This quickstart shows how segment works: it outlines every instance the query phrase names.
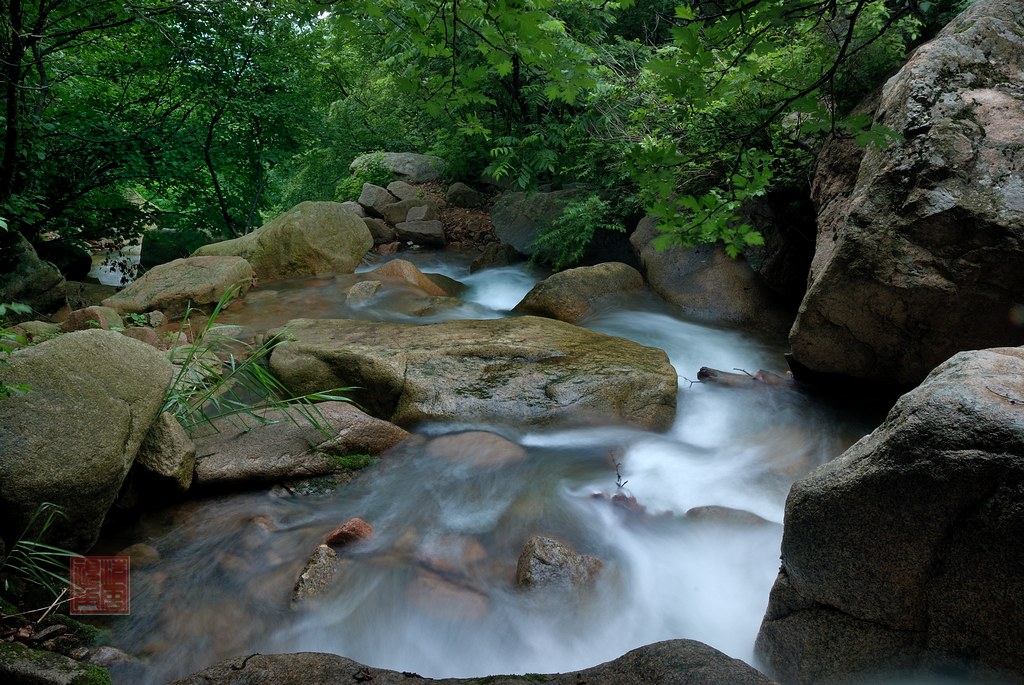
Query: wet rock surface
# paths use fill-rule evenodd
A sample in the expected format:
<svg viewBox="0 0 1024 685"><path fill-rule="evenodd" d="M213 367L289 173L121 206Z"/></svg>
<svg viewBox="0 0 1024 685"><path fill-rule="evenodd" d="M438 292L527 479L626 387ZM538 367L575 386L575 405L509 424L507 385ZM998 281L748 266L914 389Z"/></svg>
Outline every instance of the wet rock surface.
<svg viewBox="0 0 1024 685"><path fill-rule="evenodd" d="M667 428L674 417L677 384L675 372L663 351L544 318L523 317L515 319L448 322L423 326L346 320L294 320L287 325L292 338L278 347L271 356L271 368L294 393L309 393L335 387L357 387L366 389L354 397L372 414L405 426L429 419L458 419L464 416L541 425L565 422L611 421L658 429Z"/></svg>

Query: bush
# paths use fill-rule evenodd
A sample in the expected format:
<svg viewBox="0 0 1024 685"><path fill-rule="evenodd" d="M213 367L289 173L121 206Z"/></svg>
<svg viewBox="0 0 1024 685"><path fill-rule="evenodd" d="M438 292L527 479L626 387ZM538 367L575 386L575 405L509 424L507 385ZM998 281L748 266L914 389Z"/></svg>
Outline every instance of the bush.
<svg viewBox="0 0 1024 685"><path fill-rule="evenodd" d="M361 193L363 185L367 183L379 186L386 186L393 181L393 173L383 165L383 152L376 152L364 163L355 169L351 175L337 184L335 195L335 199L340 202L357 200Z"/></svg>
<svg viewBox="0 0 1024 685"><path fill-rule="evenodd" d="M538 259L550 264L554 270L559 271L576 264L580 261L597 231L604 230L624 232L625 228L615 217L609 202L592 193L582 198L573 200L567 203L562 215L545 228L530 246L535 250L534 260Z"/></svg>

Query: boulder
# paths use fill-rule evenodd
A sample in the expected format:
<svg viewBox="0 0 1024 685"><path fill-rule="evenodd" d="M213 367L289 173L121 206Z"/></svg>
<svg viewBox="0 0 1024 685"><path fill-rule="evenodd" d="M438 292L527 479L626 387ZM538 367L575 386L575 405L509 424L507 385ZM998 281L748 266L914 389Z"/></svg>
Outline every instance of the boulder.
<svg viewBox="0 0 1024 685"><path fill-rule="evenodd" d="M679 639L656 643L635 649L612 661L580 671L528 677L517 675L464 679L443 678L426 681L434 685L475 685L484 682L494 685L523 685L525 680L545 682L549 685L711 685L772 685L772 681L748 665L699 642ZM340 656L320 653L298 653L294 654L264 655L259 654L233 658L169 684L174 685L327 685L331 683L371 682L377 685L407 685L419 678L411 674L368 667Z"/></svg>
<svg viewBox="0 0 1024 685"><path fill-rule="evenodd" d="M785 333L792 321L792 314L783 307L742 256L731 259L720 244L704 245L688 248L674 246L664 250L655 249L653 241L659 234L656 217L645 217L629 239L640 258L643 272L651 289L671 304L678 306L686 316L704 322L746 327L771 333Z"/></svg>
<svg viewBox="0 0 1024 685"><path fill-rule="evenodd" d="M401 259L395 259L387 262L365 275L376 280L384 280L404 283L416 287L428 295L437 296L451 296L457 294L444 287L425 273L421 272L412 262Z"/></svg>
<svg viewBox="0 0 1024 685"><path fill-rule="evenodd" d="M418 245L444 247L446 242L443 226L441 222L437 220L422 221L404 221L395 225L399 240L410 241Z"/></svg>
<svg viewBox="0 0 1024 685"><path fill-rule="evenodd" d="M1024 96L1019 87L1024 71L1024 4L1020 0L982 0L972 5L933 40L917 49L899 72L885 84L873 119L904 137L884 148L868 147L858 168L846 180L829 177L844 164L830 161L829 154L845 154L840 145L825 151L816 183L820 231L808 288L789 338L797 369L901 387L917 384L934 366L957 351L1024 343L1024 156ZM842 192L852 184L848 199Z"/></svg>
<svg viewBox="0 0 1024 685"><path fill-rule="evenodd" d="M393 195L385 188L369 183L364 183L358 200L358 204L371 214L378 217L383 217L382 209L386 206L396 203L399 199Z"/></svg>
<svg viewBox="0 0 1024 685"><path fill-rule="evenodd" d="M106 330L123 328L124 324L118 312L113 308L102 306L92 306L81 309L77 309L69 313L68 317L59 325L62 332L69 332L96 328Z"/></svg>
<svg viewBox="0 0 1024 685"><path fill-rule="evenodd" d="M0 533L9 540L18 535L41 502L51 502L62 508L67 517L56 519L47 541L72 550L85 551L95 542L105 515L113 503L142 442L157 417L173 372L170 364L158 350L113 331L93 330L65 334L39 345L16 351L7 358L11 366L0 366L0 381L11 384L27 384L30 390L0 401L0 455Z"/></svg>
<svg viewBox="0 0 1024 685"><path fill-rule="evenodd" d="M519 192L505 193L499 197L491 210L491 220L497 236L501 242L510 245L523 255L532 255L535 251L531 246L543 229L556 219L561 216L567 203L580 196L580 190L562 190L558 191L530 193Z"/></svg>
<svg viewBox="0 0 1024 685"><path fill-rule="evenodd" d="M366 218L366 212L363 206L356 201L351 200L340 203L343 207L353 212L357 215L362 218Z"/></svg>
<svg viewBox="0 0 1024 685"><path fill-rule="evenodd" d="M483 207L486 203L486 196L482 193L461 182L457 182L448 187L445 197L447 203L452 206L473 209Z"/></svg>
<svg viewBox="0 0 1024 685"><path fill-rule="evenodd" d="M408 211L406 217L406 221L430 221L439 219L439 213L436 207L433 203L412 206Z"/></svg>
<svg viewBox="0 0 1024 685"><path fill-rule="evenodd" d="M537 425L576 423L622 423L663 430L674 421L678 377L663 351L553 320L535 317L478 321L464 320L422 325L346 320L296 319L287 325L291 337L276 348L271 357L271 369L294 393L307 393L335 387L360 387L352 396L371 413L404 426L427 420L507 421Z"/></svg>
<svg viewBox="0 0 1024 685"><path fill-rule="evenodd" d="M1024 644L1020 639L1024 618L1024 519L1021 497L1024 487L1024 348L1000 348L960 353L935 369L918 388L902 397L879 428L838 457L793 485L786 504L781 567L757 641L757 653L783 683L835 683L864 671L907 669L927 672L951 665L982 677L987 670L1009 672L1011 682L1024 682Z"/></svg>
<svg viewBox="0 0 1024 685"><path fill-rule="evenodd" d="M603 565L601 560L593 556L580 554L558 541L547 537L535 536L527 542L518 559L516 573L516 584L522 588L532 590L551 590L563 593L578 593L590 589L596 581Z"/></svg>
<svg viewBox="0 0 1024 685"><path fill-rule="evenodd" d="M378 245L392 242L397 238L397 234L394 228L386 223L383 219L372 217L365 217L363 220L369 231L375 245Z"/></svg>
<svg viewBox="0 0 1024 685"><path fill-rule="evenodd" d="M638 289L644 286L643 276L635 269L623 263L610 262L597 265L570 269L557 273L539 282L512 311L519 313L548 317L575 324L586 316L593 302L604 296Z"/></svg>
<svg viewBox="0 0 1024 685"><path fill-rule="evenodd" d="M438 220L438 214L436 205L427 199L415 199L403 200L383 206L379 210L384 220L391 224L395 225L408 220L413 220L409 216L411 210L418 208L427 208L426 213L419 217L419 220Z"/></svg>
<svg viewBox="0 0 1024 685"><path fill-rule="evenodd" d="M75 240L58 240L38 242L35 246L36 251L40 258L56 266L67 280L82 281L87 277L92 267L92 256L88 248L82 243Z"/></svg>
<svg viewBox="0 0 1024 685"><path fill-rule="evenodd" d="M380 281L372 281L361 281L354 284L347 290L345 302L347 306L354 307L362 307L367 305L374 297L383 285Z"/></svg>
<svg viewBox="0 0 1024 685"><path fill-rule="evenodd" d="M190 488L196 463L196 446L173 415L168 412L163 412L149 430L136 457L134 468L147 474L169 490L184 492Z"/></svg>
<svg viewBox="0 0 1024 685"><path fill-rule="evenodd" d="M195 439L197 454L194 486L200 488L243 488L332 474L344 469L332 455L379 454L404 439L408 434L398 427L374 418L345 402L323 402L314 406L322 419L322 429L312 425L292 409L289 417L281 410L268 410L260 413L262 421L240 415L234 422L221 418Z"/></svg>
<svg viewBox="0 0 1024 685"><path fill-rule="evenodd" d="M415 187L404 181L395 181L386 186L389 192L400 200L413 200L420 198L420 191Z"/></svg>
<svg viewBox="0 0 1024 685"><path fill-rule="evenodd" d="M393 174L399 180L409 183L422 183L439 179L445 170L446 162L440 157L406 152L402 153L386 152L388 153L371 153L357 157L350 165L350 171L355 172L371 162L379 162L382 166Z"/></svg>
<svg viewBox="0 0 1024 685"><path fill-rule="evenodd" d="M470 272L472 273L489 268L495 268L515 264L522 261L522 257L516 249L512 246L500 243L491 243L485 247L483 252L470 263Z"/></svg>
<svg viewBox="0 0 1024 685"><path fill-rule="evenodd" d="M110 685L112 681L107 671L103 667L82 663L52 651L33 650L17 643L0 642L0 681L12 685Z"/></svg>
<svg viewBox="0 0 1024 685"><path fill-rule="evenodd" d="M336 202L303 202L254 231L241 237L200 247L194 255L241 256L249 262L258 278L268 280L329 273L352 273L373 244L373 239L361 217Z"/></svg>
<svg viewBox="0 0 1024 685"><path fill-rule="evenodd" d="M16 302L28 305L36 312L43 314L52 314L65 305L66 299L66 284L65 279L57 268L39 258L35 250L29 242L16 231L0 231L0 303ZM21 320L15 315L7 317L13 320Z"/></svg>
<svg viewBox="0 0 1024 685"><path fill-rule="evenodd" d="M181 318L189 307L205 311L211 311L230 289L237 287L239 296L244 296L253 281L253 269L245 259L235 256L202 256L180 259L154 267L117 294L103 300L103 306L110 307L122 315L160 310L169 318Z"/></svg>

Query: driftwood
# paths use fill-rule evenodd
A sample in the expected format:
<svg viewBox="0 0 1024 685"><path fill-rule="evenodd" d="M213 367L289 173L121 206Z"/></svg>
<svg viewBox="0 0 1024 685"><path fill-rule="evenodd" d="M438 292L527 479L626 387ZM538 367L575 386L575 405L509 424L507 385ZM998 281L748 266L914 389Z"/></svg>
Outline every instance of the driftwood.
<svg viewBox="0 0 1024 685"><path fill-rule="evenodd" d="M781 375L763 369L751 374L741 369L736 369L739 373L722 371L703 366L699 371L697 377L698 381L704 383L714 383L734 387L753 387L761 385L783 387L795 387L795 382L791 374Z"/></svg>

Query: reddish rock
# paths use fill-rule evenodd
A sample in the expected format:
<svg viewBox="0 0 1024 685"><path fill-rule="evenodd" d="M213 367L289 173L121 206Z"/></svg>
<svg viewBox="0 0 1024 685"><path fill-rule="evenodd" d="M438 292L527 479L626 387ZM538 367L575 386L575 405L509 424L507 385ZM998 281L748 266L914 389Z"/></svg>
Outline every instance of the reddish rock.
<svg viewBox="0 0 1024 685"><path fill-rule="evenodd" d="M356 517L346 521L327 534L325 538L325 543L333 547L343 547L369 539L374 535L374 531L373 527L361 518Z"/></svg>

